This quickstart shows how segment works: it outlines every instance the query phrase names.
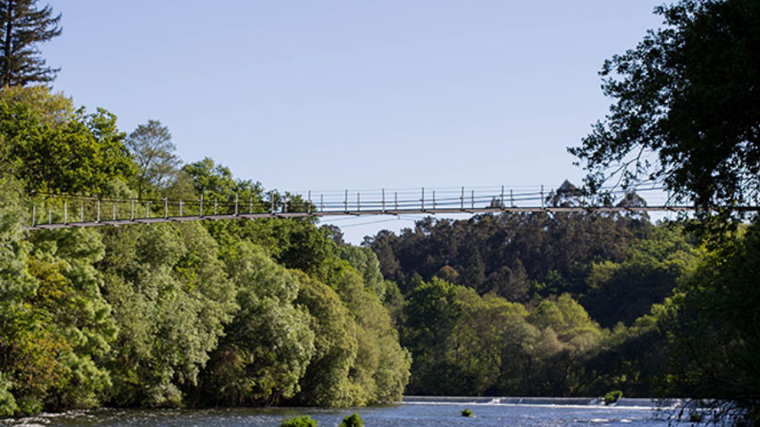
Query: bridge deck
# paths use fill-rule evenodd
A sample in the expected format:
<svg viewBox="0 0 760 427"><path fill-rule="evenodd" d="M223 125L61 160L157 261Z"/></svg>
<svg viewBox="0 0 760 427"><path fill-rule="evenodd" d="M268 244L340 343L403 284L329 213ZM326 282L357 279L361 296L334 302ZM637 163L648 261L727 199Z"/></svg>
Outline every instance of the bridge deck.
<svg viewBox="0 0 760 427"><path fill-rule="evenodd" d="M693 207L687 206L664 206L638 207L591 206L587 207L523 207L485 208L452 208L365 210L330 211L298 212L251 213L204 215L193 215L107 220L95 221L35 224L25 230L42 230L107 226L117 227L127 225L193 221L210 221L244 219L253 220L267 218L321 218L355 216L439 215L443 216L469 214L521 213L542 212L551 213L596 212L675 212L695 211ZM741 208L741 210L757 210L757 208Z"/></svg>

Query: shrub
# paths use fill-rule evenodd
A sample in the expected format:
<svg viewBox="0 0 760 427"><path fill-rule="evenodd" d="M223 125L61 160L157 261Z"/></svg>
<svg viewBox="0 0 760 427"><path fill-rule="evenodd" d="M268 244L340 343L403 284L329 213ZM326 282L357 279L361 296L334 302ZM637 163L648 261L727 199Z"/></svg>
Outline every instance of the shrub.
<svg viewBox="0 0 760 427"><path fill-rule="evenodd" d="M614 390L616 391L611 391L607 393L604 397L604 403L605 405L609 405L615 403L621 398L623 397L623 393L619 390Z"/></svg>
<svg viewBox="0 0 760 427"><path fill-rule="evenodd" d="M360 417L358 413L355 413L351 415L346 417L345 417L339 426L340 427L362 427L363 425L363 421L361 417Z"/></svg>
<svg viewBox="0 0 760 427"><path fill-rule="evenodd" d="M462 409L461 415L464 417L471 417L473 416L473 412L470 409L466 408L463 411Z"/></svg>
<svg viewBox="0 0 760 427"><path fill-rule="evenodd" d="M12 382L0 371L0 418L1 418L13 415L18 409L18 407L14 398L10 391L12 387Z"/></svg>
<svg viewBox="0 0 760 427"><path fill-rule="evenodd" d="M288 418L284 419L281 424L281 427L317 427L317 420L312 419L308 414L304 416L300 416Z"/></svg>

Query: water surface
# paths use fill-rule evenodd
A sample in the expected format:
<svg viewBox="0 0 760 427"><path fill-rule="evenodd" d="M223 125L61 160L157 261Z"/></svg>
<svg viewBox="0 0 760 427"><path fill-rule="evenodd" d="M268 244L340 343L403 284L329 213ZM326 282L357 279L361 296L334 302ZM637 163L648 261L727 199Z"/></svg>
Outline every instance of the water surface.
<svg viewBox="0 0 760 427"><path fill-rule="evenodd" d="M237 427L244 426L278 427L284 417L307 414L318 420L319 426L337 426L345 416L358 412L364 420L365 426L444 427L452 426L473 427L564 427L583 426L606 427L669 427L668 416L674 412L675 405L666 411L659 409L660 403L642 399L622 399L616 406L605 406L597 399L498 398L427 398L412 397L406 398L404 404L380 407L344 409L288 408L262 409L237 408L231 409L183 410L105 409L82 411L71 411L60 414L47 414L15 420L0 421L2 426L194 426L202 427L221 426ZM475 414L472 418L461 417L461 410L468 407Z"/></svg>

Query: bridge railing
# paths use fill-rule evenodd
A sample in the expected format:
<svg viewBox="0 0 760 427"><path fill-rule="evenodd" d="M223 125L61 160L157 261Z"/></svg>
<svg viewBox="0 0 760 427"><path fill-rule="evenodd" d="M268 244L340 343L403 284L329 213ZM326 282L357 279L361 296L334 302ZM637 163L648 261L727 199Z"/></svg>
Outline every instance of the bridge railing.
<svg viewBox="0 0 760 427"><path fill-rule="evenodd" d="M309 191L286 193L273 192L242 198L237 195L229 195L224 198L205 196L187 200L157 199L118 199L71 195L39 195L31 205L30 229L77 227L207 219L221 219L239 217L252 219L269 216L294 217L374 214L478 212L505 210L557 210L563 206L577 210L611 208L630 197L630 191L609 189L605 203L598 197L591 197L580 190L552 189L541 186L511 188L504 186L492 187L426 188L410 189L350 190L321 192ZM623 207L628 210L653 210L652 206L675 210L683 207L673 206L660 186L651 185L636 189L637 204Z"/></svg>

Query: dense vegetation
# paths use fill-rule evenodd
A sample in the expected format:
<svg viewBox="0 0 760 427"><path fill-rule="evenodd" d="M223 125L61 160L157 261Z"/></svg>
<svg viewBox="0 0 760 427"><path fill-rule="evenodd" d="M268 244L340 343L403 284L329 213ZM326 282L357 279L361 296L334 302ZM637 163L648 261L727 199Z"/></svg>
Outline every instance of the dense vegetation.
<svg viewBox="0 0 760 427"><path fill-rule="evenodd" d="M295 404L329 406L363 405L399 400L409 377L410 356L401 346L384 302L384 281L366 249L336 246L327 232L308 220L280 220L169 224L90 230L66 230L23 233L22 224L28 223L26 203L66 192L109 197L136 197L137 192L154 197L243 194L260 199L277 196L273 191L265 195L261 185L234 179L228 170L208 159L181 167L174 157L169 131L153 120L128 136L117 129L114 116L102 110L92 115L75 109L69 99L40 87L13 87L0 90L0 160L3 172L0 184L0 285L0 414L7 415L101 405L139 406Z"/></svg>
<svg viewBox="0 0 760 427"><path fill-rule="evenodd" d="M679 224L665 223L654 225L645 217L583 213L553 214L480 215L466 221L425 220L398 235L382 232L366 242L378 255L383 273L398 279L404 299L403 308L395 311L403 342L413 353L412 379L408 391L413 394L600 396L613 389L620 389L628 396L655 396L667 388L665 338L658 324L679 281L688 277L705 256L704 249ZM640 344L641 339L659 340L649 353Z"/></svg>
<svg viewBox="0 0 760 427"><path fill-rule="evenodd" d="M398 234L384 231L366 239L362 247L346 245L336 227L318 227L313 221L269 219L24 232L30 202L60 203L54 196L66 193L106 198L226 198L236 194L244 200L279 205L284 196L255 182L235 179L228 169L208 158L182 165L168 129L153 119L128 134L118 129L116 116L100 108L91 114L60 93L26 83L49 81L54 75L35 54L34 45L60 33L50 8L34 9L34 0L3 2L0 23L12 29L22 15L39 37L26 39L29 69L12 69L15 59L3 52L3 74L16 73L0 91L0 416L103 405L149 407L284 404L343 407L397 401L404 391L415 394L595 396L684 396L713 399L718 419L748 425L760 424L760 285L760 222L737 205L758 203L760 185L758 87L760 2L749 0L687 0L657 9L666 19L664 28L650 32L638 47L610 60L603 69L605 93L615 99L611 112L573 152L590 171L584 191L566 182L544 201L548 206L573 206L589 190L606 202L600 184L619 173L625 185L652 179L662 180L679 201L693 203L699 210L694 220L654 223L644 214L546 213L483 215L460 221L427 218ZM632 191L623 204L642 204ZM302 207L305 201L293 198L291 209Z"/></svg>

